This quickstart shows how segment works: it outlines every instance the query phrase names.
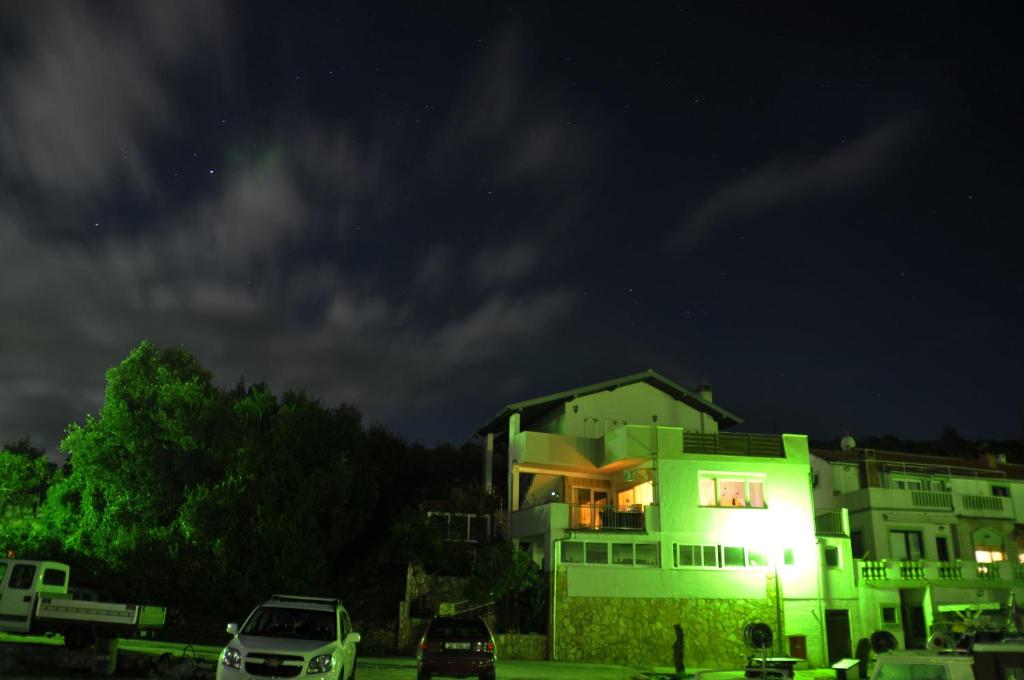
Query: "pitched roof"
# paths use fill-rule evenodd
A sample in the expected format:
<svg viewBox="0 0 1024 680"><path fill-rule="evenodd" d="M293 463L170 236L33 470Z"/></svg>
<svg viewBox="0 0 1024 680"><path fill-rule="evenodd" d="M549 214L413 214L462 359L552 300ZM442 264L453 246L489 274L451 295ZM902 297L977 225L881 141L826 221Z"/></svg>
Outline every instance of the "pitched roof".
<svg viewBox="0 0 1024 680"><path fill-rule="evenodd" d="M524 426L545 414L554 406L587 395L641 382L648 384L697 410L707 413L717 421L723 429L743 422L742 418L702 398L696 393L680 385L651 369L647 371L520 402L507 405L476 432L480 435L507 432L507 418L512 414L517 412L522 414L522 422Z"/></svg>

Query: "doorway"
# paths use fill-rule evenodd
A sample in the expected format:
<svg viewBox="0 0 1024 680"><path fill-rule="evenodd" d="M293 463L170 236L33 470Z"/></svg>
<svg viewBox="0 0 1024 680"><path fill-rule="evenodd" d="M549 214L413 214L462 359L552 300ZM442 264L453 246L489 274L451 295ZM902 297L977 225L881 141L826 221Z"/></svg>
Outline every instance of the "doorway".
<svg viewBox="0 0 1024 680"><path fill-rule="evenodd" d="M905 648L909 650L918 649L925 649L927 644L927 624L924 613L924 589L900 589L900 600L903 619L903 627L905 642Z"/></svg>
<svg viewBox="0 0 1024 680"><path fill-rule="evenodd" d="M842 658L850 658L852 654L849 618L849 609L826 609L825 613L828 659L829 666Z"/></svg>

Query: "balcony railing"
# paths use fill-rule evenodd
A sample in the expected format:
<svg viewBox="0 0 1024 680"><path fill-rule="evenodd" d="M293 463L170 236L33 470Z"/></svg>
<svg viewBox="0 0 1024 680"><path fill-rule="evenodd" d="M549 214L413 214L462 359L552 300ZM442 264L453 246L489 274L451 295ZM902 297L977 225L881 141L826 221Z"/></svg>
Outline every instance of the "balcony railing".
<svg viewBox="0 0 1024 680"><path fill-rule="evenodd" d="M634 506L614 508L607 506L591 504L583 504L581 505L570 505L569 527L573 529L614 530L645 531L644 506Z"/></svg>
<svg viewBox="0 0 1024 680"><path fill-rule="evenodd" d="M817 535L834 536L848 536L848 528L843 509L819 514L815 519L816 531Z"/></svg>
<svg viewBox="0 0 1024 680"><path fill-rule="evenodd" d="M683 453L713 454L764 457L785 457L785 452L782 437L777 435L748 434L740 433L729 433L707 434L683 431Z"/></svg>
<svg viewBox="0 0 1024 680"><path fill-rule="evenodd" d="M963 578L963 566L958 562L950 562L948 563L939 563L938 570L939 578L945 580L955 580Z"/></svg>
<svg viewBox="0 0 1024 680"><path fill-rule="evenodd" d="M900 578L906 580L923 580L926 578L925 573L925 562L918 560L911 561L902 561L898 562Z"/></svg>
<svg viewBox="0 0 1024 680"><path fill-rule="evenodd" d="M967 516L1010 519L1015 515L1008 498L996 496L961 494L957 494L956 498L957 504L956 513Z"/></svg>
<svg viewBox="0 0 1024 680"><path fill-rule="evenodd" d="M976 566L976 571L978 579L993 580L1000 580L1000 565L997 563L978 563Z"/></svg>
<svg viewBox="0 0 1024 680"><path fill-rule="evenodd" d="M1008 562L985 563L969 561L940 562L920 560L884 560L856 560L858 580L869 581L926 580L940 580L947 581L968 580L997 581L1005 582L1004 587L1010 587L1014 581L1024 581L1024 570L1018 565L1012 565Z"/></svg>

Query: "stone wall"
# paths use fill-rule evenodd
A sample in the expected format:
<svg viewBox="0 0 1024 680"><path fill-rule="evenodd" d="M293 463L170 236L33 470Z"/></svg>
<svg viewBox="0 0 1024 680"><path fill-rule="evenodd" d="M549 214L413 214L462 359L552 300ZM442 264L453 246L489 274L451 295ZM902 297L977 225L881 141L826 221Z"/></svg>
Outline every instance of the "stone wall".
<svg viewBox="0 0 1024 680"><path fill-rule="evenodd" d="M499 659L530 660L548 660L548 636L538 634L496 634L494 638Z"/></svg>
<svg viewBox="0 0 1024 680"><path fill-rule="evenodd" d="M558 574L556 613L554 643L556 647L554 658L561 661L577 661L645 666L676 666L679 655L679 633L681 629L684 641L683 659L687 668L737 668L742 666L751 652L744 643L743 632L746 624L757 621L767 623L778 637L778 612L774 598L775 587L773 574L766 575L765 597L757 599L690 598L686 599L599 597L568 597L563 567Z"/></svg>

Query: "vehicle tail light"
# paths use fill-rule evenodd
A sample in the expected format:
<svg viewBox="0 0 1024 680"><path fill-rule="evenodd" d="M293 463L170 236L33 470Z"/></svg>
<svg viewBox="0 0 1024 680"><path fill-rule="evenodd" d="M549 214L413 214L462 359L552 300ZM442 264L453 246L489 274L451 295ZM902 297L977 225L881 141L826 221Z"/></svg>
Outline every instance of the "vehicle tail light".
<svg viewBox="0 0 1024 680"><path fill-rule="evenodd" d="M424 641L425 642L421 642L420 646L420 650L423 651L428 651L429 647L428 643Z"/></svg>
<svg viewBox="0 0 1024 680"><path fill-rule="evenodd" d="M495 646L493 642L487 642L485 646L486 647L486 651L491 652L495 651L494 650Z"/></svg>

